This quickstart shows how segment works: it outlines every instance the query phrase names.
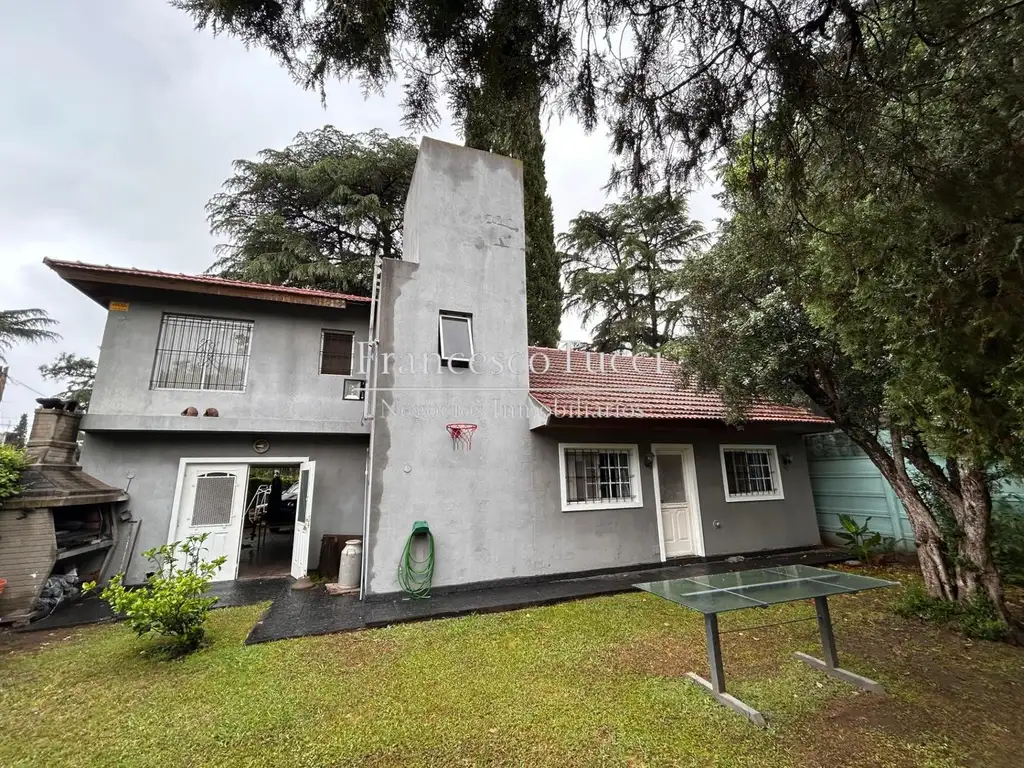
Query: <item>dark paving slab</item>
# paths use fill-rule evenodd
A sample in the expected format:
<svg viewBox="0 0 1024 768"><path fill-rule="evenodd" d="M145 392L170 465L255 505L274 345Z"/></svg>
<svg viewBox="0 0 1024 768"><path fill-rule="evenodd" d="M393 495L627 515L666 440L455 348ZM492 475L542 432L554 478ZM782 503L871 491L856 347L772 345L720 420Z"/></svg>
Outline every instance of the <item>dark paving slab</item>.
<svg viewBox="0 0 1024 768"><path fill-rule="evenodd" d="M219 598L214 609L250 605L274 599L290 586L293 580L289 577L282 578L258 579L214 583L208 593ZM58 607L53 613L17 631L32 631L47 630L114 621L120 618L111 611L108 605L100 600L98 596L93 595Z"/></svg>
<svg viewBox="0 0 1024 768"><path fill-rule="evenodd" d="M325 588L321 585L305 590L284 589L274 601L263 617L251 630L245 642L249 645L290 638L350 631L365 628L364 603L359 600L357 594L332 596L327 594Z"/></svg>
<svg viewBox="0 0 1024 768"><path fill-rule="evenodd" d="M287 590L280 595L246 639L247 645L282 639L349 631L399 623L460 616L474 613L497 612L552 604L577 599L633 591L635 583L665 580L734 570L796 564L821 564L849 559L849 555L841 550L823 548L763 557L749 557L737 562L725 560L692 562L592 576L435 594L427 600L416 600L402 596L360 602L355 595L329 596L322 586L306 591Z"/></svg>

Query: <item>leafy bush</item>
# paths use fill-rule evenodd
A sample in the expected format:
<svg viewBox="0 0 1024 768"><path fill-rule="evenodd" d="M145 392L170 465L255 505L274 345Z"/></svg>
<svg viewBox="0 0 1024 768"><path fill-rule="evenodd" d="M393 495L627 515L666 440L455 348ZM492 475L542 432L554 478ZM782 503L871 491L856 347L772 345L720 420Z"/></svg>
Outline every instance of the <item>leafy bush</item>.
<svg viewBox="0 0 1024 768"><path fill-rule="evenodd" d="M21 476L29 461L24 451L12 444L1 444L0 449L0 501L18 493L21 488Z"/></svg>
<svg viewBox="0 0 1024 768"><path fill-rule="evenodd" d="M227 558L222 556L211 561L202 561L203 546L207 533L200 536L188 536L184 542L175 542L148 550L142 554L154 565L154 571L148 578L146 584L138 588L126 588L123 583L124 574L115 575L99 596L117 613L123 615L128 626L139 636L153 634L169 638L171 656L178 656L186 654L198 648L204 639L204 625L209 611L218 598L202 596L208 589L213 576ZM97 589L96 581L83 585L84 592Z"/></svg>
<svg viewBox="0 0 1024 768"><path fill-rule="evenodd" d="M883 538L880 533L871 531L869 527L870 517L865 520L863 524L858 524L850 515L840 514L839 517L843 530L837 534L845 543L846 548L855 559L867 562L877 553L892 550L894 546L894 540L889 537Z"/></svg>
<svg viewBox="0 0 1024 768"><path fill-rule="evenodd" d="M935 623L954 626L971 638L999 641L1007 637L1010 631L1008 625L997 617L991 604L983 597L979 597L972 601L961 603L934 598L927 595L920 585L912 585L906 589L902 597L898 599L894 606L895 612L901 616L918 618Z"/></svg>

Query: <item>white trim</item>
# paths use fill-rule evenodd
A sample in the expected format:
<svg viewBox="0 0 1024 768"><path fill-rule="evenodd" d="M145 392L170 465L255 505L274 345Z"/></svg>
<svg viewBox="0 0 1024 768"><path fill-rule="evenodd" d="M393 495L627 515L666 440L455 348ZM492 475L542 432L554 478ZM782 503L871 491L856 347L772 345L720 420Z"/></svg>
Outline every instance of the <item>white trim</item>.
<svg viewBox="0 0 1024 768"><path fill-rule="evenodd" d="M561 510L567 512L586 510L630 509L643 507L642 492L642 478L640 472L638 444L588 443L558 443L558 449ZM628 452L630 457L629 462L631 490L635 490L634 499L629 501L612 501L569 504L567 496L565 453L567 449Z"/></svg>
<svg viewBox="0 0 1024 768"><path fill-rule="evenodd" d="M755 502L780 500L785 499L777 446L765 444L721 444L720 449L720 459L722 471L723 487L726 502L732 503L737 502ZM730 496L728 478L724 454L727 450L732 451L768 451L774 475L777 480L777 487L774 494L767 495L743 496Z"/></svg>
<svg viewBox="0 0 1024 768"><path fill-rule="evenodd" d="M446 362L450 360L457 362L463 362L463 357L450 358L446 356L445 352L443 328L443 319L446 318L457 320L465 321L467 325L469 339L470 353L469 357L464 359L467 362L472 359L475 354L475 348L473 336L472 315L450 311L440 310L438 318L438 325L440 358L442 362Z"/></svg>
<svg viewBox="0 0 1024 768"><path fill-rule="evenodd" d="M661 504L660 487L658 469L657 451L652 444L652 453L654 457L652 464L652 471L655 499L655 513L659 544L659 553L661 562L666 562L667 558L665 546L664 533L664 523L661 513Z"/></svg>
<svg viewBox="0 0 1024 768"><path fill-rule="evenodd" d="M355 331L347 329L321 328L321 338L317 369L318 369L318 376L337 376L352 377L356 359L356 335ZM350 352L350 365L348 373L326 373L322 372L324 356L324 343L326 333L348 335L351 337Z"/></svg>
<svg viewBox="0 0 1024 768"><path fill-rule="evenodd" d="M180 458L172 504L172 512L167 537L165 543L174 542L179 518L181 498L187 466L191 464L223 464L270 465L301 464L309 461L309 457L269 457L265 455L254 457L219 457L211 458L201 457L197 458L189 457ZM243 496L247 493L247 489L243 487ZM243 497L243 506L248 501Z"/></svg>
<svg viewBox="0 0 1024 768"><path fill-rule="evenodd" d="M151 369L149 390L157 391L206 392L228 394L243 394L247 393L248 379L252 353L253 339L255 333L255 320L244 317L225 317L213 315L196 315L179 312L170 312L162 311L156 346ZM210 321L218 321L248 325L249 335L247 342L247 350L244 360L244 369L241 389L219 389L199 387L175 387L157 386L153 384L160 353L160 347L165 330L165 323L168 317L187 318Z"/></svg>
<svg viewBox="0 0 1024 768"><path fill-rule="evenodd" d="M651 451L657 457L659 453L670 454L682 454L684 458L684 476L688 502L690 506L692 527L691 533L695 556L705 556L705 545L699 497L699 490L696 473L695 452L692 444L651 444ZM653 462L656 500L656 520L658 527L661 558L663 562L667 560L664 545L664 535L660 506L660 491L657 474L657 459Z"/></svg>

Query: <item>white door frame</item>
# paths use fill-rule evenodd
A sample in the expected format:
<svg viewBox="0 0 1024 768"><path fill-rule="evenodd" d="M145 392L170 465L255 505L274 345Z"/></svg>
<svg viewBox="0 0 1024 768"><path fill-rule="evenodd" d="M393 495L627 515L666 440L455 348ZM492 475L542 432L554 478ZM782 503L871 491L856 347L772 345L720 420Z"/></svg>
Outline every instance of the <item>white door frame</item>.
<svg viewBox="0 0 1024 768"><path fill-rule="evenodd" d="M667 561L664 537L664 526L661 513L661 502L657 458L659 454L682 455L684 462L684 477L688 502L691 508L692 536L696 556L704 556L705 548L697 482L694 450L692 444L651 444L651 451L655 458L652 465L655 497L655 511L658 533L661 562Z"/></svg>
<svg viewBox="0 0 1024 768"><path fill-rule="evenodd" d="M180 511L180 506L187 466L191 464L235 464L258 465L286 465L299 464L309 461L309 457L277 457L259 456L257 457L186 457L180 458L174 493L171 518L166 543L170 543L175 540ZM247 498L243 498L243 512L238 523L244 527L245 509ZM240 557L241 539L239 535L237 549L234 556L236 560ZM247 494L248 484L248 474L245 488L242 494Z"/></svg>

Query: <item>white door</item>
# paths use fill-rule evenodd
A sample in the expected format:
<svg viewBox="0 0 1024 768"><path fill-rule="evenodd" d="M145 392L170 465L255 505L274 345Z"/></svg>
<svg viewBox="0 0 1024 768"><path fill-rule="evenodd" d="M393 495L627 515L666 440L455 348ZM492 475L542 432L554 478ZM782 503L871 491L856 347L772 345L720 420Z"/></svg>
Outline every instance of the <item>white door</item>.
<svg viewBox="0 0 1024 768"><path fill-rule="evenodd" d="M227 560L213 577L214 581L233 580L237 575L239 547L244 514L245 488L248 475L248 466L244 464L186 464L173 540L184 541L188 536L207 534L201 559L208 561L224 555Z"/></svg>
<svg viewBox="0 0 1024 768"><path fill-rule="evenodd" d="M689 501L686 486L688 452L656 454L656 472L658 511L662 528L665 557L669 558L693 555L696 551L694 536L694 519L693 508Z"/></svg>
<svg viewBox="0 0 1024 768"><path fill-rule="evenodd" d="M309 557L312 508L315 468L315 462L310 461L300 464L299 487L296 508L296 517L294 529L291 574L297 580L306 576Z"/></svg>

